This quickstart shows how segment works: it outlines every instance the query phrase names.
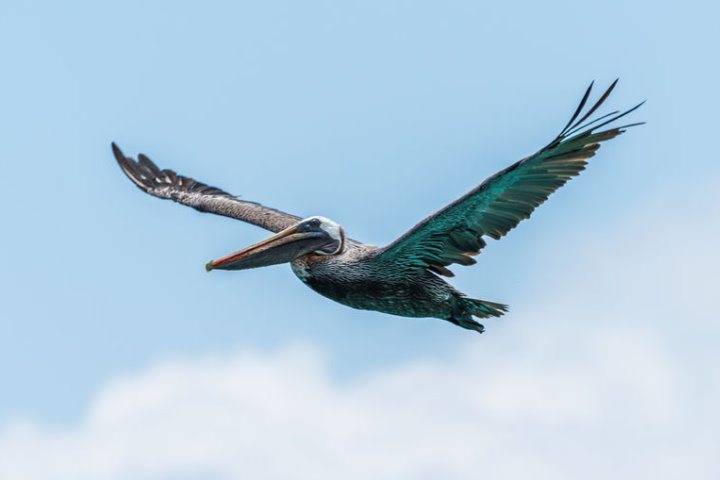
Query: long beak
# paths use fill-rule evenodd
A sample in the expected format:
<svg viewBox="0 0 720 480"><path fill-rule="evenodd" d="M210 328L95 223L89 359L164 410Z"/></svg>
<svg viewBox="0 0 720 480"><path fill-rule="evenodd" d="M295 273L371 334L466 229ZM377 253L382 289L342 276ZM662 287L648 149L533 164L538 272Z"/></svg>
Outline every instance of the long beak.
<svg viewBox="0 0 720 480"><path fill-rule="evenodd" d="M326 245L330 240L324 233L315 231L305 232L300 232L297 226L292 226L256 244L218 259L206 263L206 272L215 269L236 270L261 267L288 262L308 252Z"/></svg>

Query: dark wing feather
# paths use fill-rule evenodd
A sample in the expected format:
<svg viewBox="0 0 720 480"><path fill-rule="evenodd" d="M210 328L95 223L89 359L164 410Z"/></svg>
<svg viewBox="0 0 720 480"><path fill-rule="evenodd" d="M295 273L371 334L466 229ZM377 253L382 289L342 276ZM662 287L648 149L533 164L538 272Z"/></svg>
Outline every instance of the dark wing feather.
<svg viewBox="0 0 720 480"><path fill-rule="evenodd" d="M159 198L172 200L181 204L189 206L199 211L212 213L229 217L244 221L274 232L282 230L298 222L302 218L252 202L245 201L222 190L180 175L169 169L159 169L147 156L140 154L137 160L125 156L114 142L112 148L115 158L123 171L137 187L149 194Z"/></svg>
<svg viewBox="0 0 720 480"><path fill-rule="evenodd" d="M555 191L585 168L588 158L594 156L601 143L623 133L624 129L638 124L626 125L597 131L603 127L637 109L642 103L623 113L614 112L583 124L605 101L616 84L617 79L592 107L578 120L592 89L591 83L574 114L561 133L544 148L490 177L470 192L438 212L424 220L398 239L378 252L377 260L411 268L425 268L446 276L454 275L446 267L454 263L469 265L476 263L473 258L486 244L484 237L499 239L527 217ZM599 124L597 122L608 117L612 117Z"/></svg>

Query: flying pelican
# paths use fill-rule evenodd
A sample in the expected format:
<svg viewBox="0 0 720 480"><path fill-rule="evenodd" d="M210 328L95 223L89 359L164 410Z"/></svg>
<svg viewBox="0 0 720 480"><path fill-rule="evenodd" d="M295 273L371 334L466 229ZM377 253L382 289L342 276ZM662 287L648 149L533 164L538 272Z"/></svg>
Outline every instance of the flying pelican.
<svg viewBox="0 0 720 480"><path fill-rule="evenodd" d="M207 212L242 220L275 233L261 242L207 263L206 269L241 270L289 262L295 275L304 283L318 293L342 304L358 309L373 310L406 317L434 317L482 333L485 327L473 318L499 317L507 311L507 305L468 297L441 278L454 276L448 268L451 264L471 265L477 262L472 258L486 246L485 236L499 240L572 177L579 174L604 141L614 138L637 123L601 129L640 107L642 103L624 112L615 111L590 120L591 115L602 105L617 83L616 79L591 108L582 113L594 84L588 87L572 117L557 137L538 151L490 177L465 195L419 223L395 241L381 248L350 239L340 224L321 216L303 218L245 200L167 169L160 170L147 156L140 154L137 160L125 156L114 142L111 146L119 166L134 184L148 194L173 201Z"/></svg>

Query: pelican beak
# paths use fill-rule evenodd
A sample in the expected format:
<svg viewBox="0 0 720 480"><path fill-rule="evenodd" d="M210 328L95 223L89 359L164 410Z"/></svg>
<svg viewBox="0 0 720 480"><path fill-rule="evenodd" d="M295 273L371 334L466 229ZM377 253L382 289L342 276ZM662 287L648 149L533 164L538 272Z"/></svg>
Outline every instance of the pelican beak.
<svg viewBox="0 0 720 480"><path fill-rule="evenodd" d="M320 248L333 242L324 231L301 231L300 226L296 224L256 244L218 259L206 263L206 272L214 269L239 270L266 266L289 262L300 256Z"/></svg>

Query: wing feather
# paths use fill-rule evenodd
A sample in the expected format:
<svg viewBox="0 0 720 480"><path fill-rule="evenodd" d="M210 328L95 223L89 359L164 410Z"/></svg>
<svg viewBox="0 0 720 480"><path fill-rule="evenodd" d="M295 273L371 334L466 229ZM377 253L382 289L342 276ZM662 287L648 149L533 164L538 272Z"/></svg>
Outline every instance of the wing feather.
<svg viewBox="0 0 720 480"><path fill-rule="evenodd" d="M139 154L137 161L130 157L126 157L117 145L113 142L112 149L116 160L122 170L133 183L144 192L159 198L172 200L178 203L189 206L199 211L217 214L244 221L276 233L298 222L302 218L257 203L243 200L220 189L178 174L172 170L158 168L156 164L143 154Z"/></svg>
<svg viewBox="0 0 720 480"><path fill-rule="evenodd" d="M442 275L453 276L447 267L452 264L470 265L476 262L470 256L477 255L486 244L484 237L500 239L524 219L529 218L534 209L544 202L550 195L585 168L590 157L594 156L601 143L619 135L628 128L642 123L631 124L599 131L597 130L636 110L642 103L624 112L612 112L583 124L607 99L617 83L616 79L587 112L581 115L591 92L593 84L589 86L570 120L557 137L546 146L534 154L521 160L492 176L467 194L421 222L391 244L378 251L378 260L413 268L425 268Z"/></svg>

